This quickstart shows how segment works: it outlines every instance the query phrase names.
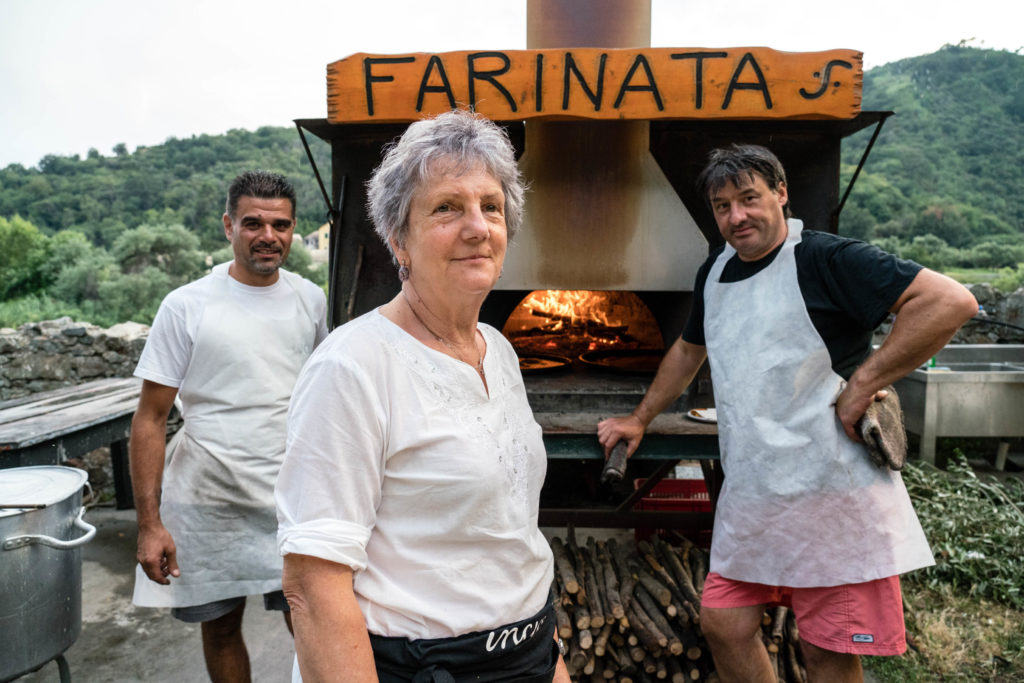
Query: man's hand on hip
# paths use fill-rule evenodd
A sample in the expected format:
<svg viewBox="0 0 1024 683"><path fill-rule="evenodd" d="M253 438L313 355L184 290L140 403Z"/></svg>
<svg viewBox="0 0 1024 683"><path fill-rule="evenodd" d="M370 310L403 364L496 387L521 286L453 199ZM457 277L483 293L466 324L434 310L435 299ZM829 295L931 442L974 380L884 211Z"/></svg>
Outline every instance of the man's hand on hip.
<svg viewBox="0 0 1024 683"><path fill-rule="evenodd" d="M880 401L888 395L888 391L882 390L865 393L851 390L851 385L847 384L837 398L835 405L836 414L843 426L844 430L849 438L856 442L863 442L857 428L858 423L865 413L869 405L875 401Z"/></svg>

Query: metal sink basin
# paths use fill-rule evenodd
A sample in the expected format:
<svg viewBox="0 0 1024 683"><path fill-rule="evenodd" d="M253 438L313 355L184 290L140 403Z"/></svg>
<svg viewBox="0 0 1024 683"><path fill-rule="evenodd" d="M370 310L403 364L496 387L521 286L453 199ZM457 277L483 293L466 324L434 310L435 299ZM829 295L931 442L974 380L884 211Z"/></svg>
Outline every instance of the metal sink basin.
<svg viewBox="0 0 1024 683"><path fill-rule="evenodd" d="M941 365L931 366L925 366L919 369L926 372L967 372L974 373L978 372L993 373L1024 373L1024 365L1016 365L1008 363L990 362L979 362L975 363L945 363Z"/></svg>
<svg viewBox="0 0 1024 683"><path fill-rule="evenodd" d="M946 463L936 462L935 440L939 437L973 437L1006 438L1024 436L1024 345L949 345L936 355L934 367L922 366L894 384L903 407L907 432L920 435L920 457L941 467Z"/></svg>

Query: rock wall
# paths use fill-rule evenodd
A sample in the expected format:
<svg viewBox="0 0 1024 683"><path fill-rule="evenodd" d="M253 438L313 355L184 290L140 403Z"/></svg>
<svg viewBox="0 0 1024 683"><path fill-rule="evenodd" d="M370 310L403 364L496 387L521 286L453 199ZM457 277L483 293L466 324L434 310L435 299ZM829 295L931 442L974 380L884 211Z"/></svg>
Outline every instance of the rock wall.
<svg viewBox="0 0 1024 683"><path fill-rule="evenodd" d="M1003 293L986 284L967 285L983 309L975 318L965 324L954 336L951 343L960 344L1024 344L1024 287L1010 293ZM891 329L892 316L880 326L874 336L874 344L881 344Z"/></svg>
<svg viewBox="0 0 1024 683"><path fill-rule="evenodd" d="M16 329L0 328L0 401L16 398L35 393L105 377L130 377L149 333L149 327L134 322L121 323L106 330L88 323L79 323L65 317L56 320L25 324ZM954 336L953 343L989 344L996 343L1024 343L1024 287L1008 294L1002 293L985 284L968 286L984 310L977 318L994 321L990 324L971 320ZM876 343L880 343L891 327L888 322L883 324L876 335Z"/></svg>
<svg viewBox="0 0 1024 683"><path fill-rule="evenodd" d="M149 331L149 327L134 322L121 323L108 329L103 329L88 323L79 323L65 317L55 320L24 324L16 329L0 327L0 401L7 400L107 377L131 377Z"/></svg>
<svg viewBox="0 0 1024 683"><path fill-rule="evenodd" d="M952 343L988 344L999 343L1008 343L1019 344L1024 343L1024 288L1020 288L1014 292L1007 294L1002 293L986 284L968 286L983 309L976 318L991 321L987 323L971 321L964 325L954 338Z"/></svg>

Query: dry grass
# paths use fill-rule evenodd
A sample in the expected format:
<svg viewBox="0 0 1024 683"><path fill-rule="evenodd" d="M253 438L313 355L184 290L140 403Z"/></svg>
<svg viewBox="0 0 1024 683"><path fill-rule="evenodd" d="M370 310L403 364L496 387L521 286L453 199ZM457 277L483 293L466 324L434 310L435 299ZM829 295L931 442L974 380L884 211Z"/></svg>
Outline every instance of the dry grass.
<svg viewBox="0 0 1024 683"><path fill-rule="evenodd" d="M935 589L904 583L905 616L911 648L905 656L892 658L864 658L865 666L883 683L905 683L941 681L983 681L993 683L1024 682L1024 612L977 599L955 595L949 587Z"/></svg>

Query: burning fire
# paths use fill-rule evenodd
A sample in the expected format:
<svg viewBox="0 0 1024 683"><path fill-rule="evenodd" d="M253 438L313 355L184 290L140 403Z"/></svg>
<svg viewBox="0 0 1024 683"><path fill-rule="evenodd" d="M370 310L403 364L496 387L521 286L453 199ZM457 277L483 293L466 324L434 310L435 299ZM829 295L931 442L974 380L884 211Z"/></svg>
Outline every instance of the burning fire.
<svg viewBox="0 0 1024 683"><path fill-rule="evenodd" d="M503 331L521 355L533 353L552 353L572 358L584 352L607 349L663 349L663 344L658 326L651 313L636 294L629 292L619 292L576 290L536 290L525 297L508 318Z"/></svg>
<svg viewBox="0 0 1024 683"><path fill-rule="evenodd" d="M589 321L608 326L607 299L601 295L607 292L593 292L585 290L538 290L530 294L520 305L536 316L546 317L554 321L552 331L562 330L565 326L577 326Z"/></svg>

